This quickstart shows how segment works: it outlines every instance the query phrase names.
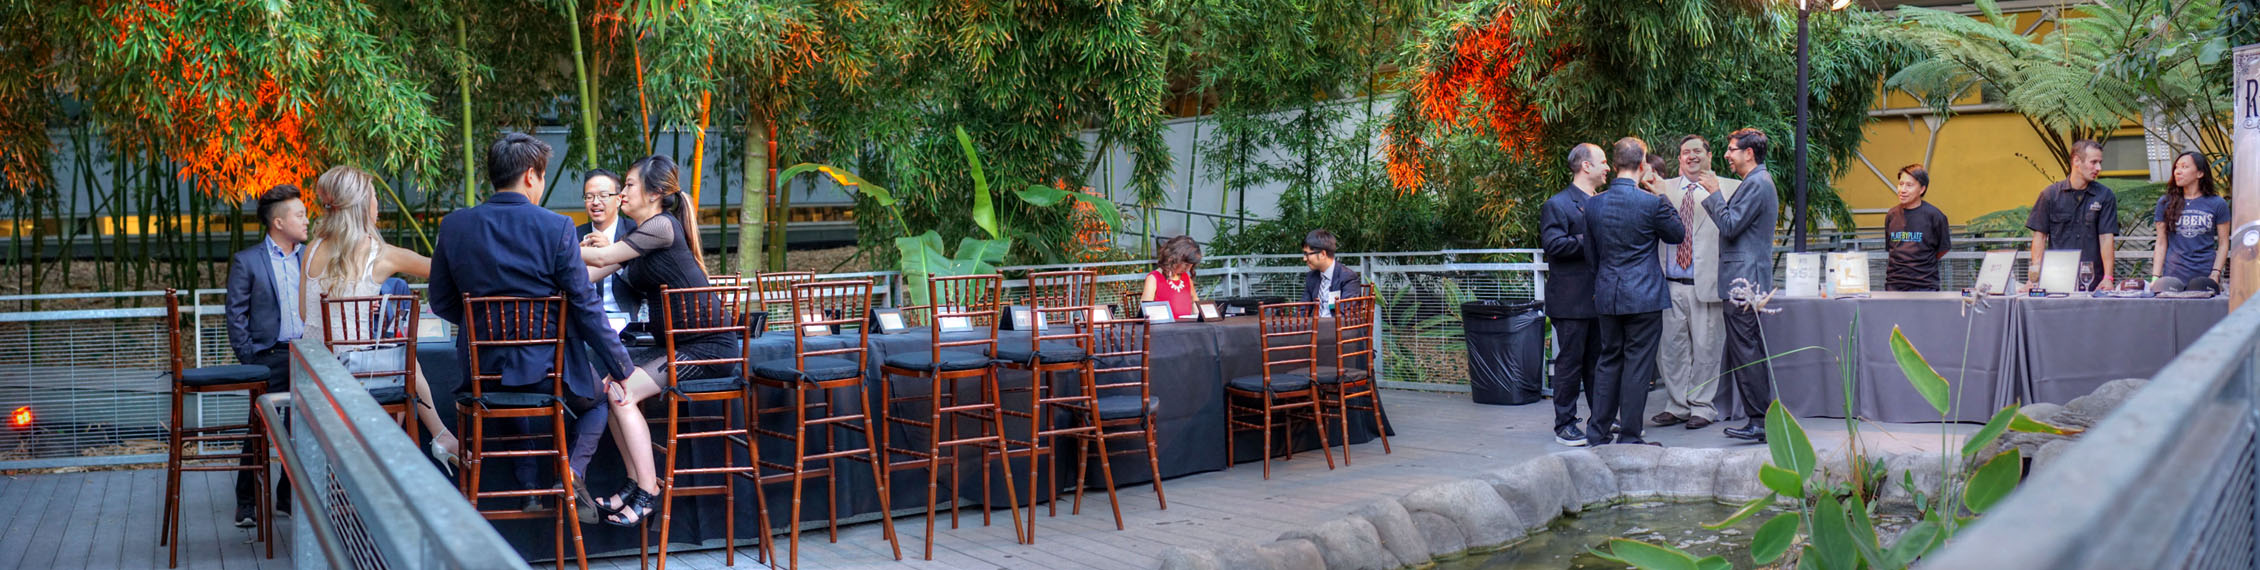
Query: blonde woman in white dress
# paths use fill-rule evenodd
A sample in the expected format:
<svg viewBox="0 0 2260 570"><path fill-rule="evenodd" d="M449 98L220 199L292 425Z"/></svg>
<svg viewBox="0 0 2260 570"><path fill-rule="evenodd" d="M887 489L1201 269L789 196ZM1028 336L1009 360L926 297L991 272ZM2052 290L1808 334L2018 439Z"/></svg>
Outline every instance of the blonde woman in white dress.
<svg viewBox="0 0 2260 570"><path fill-rule="evenodd" d="M431 266L430 258L383 242L375 227L379 213L372 174L350 166L336 166L322 174L317 181L316 196L323 204L324 214L314 221L301 278L301 313L308 321L305 331L315 342L323 342L334 333L321 327L322 298L376 296L385 279L395 274L429 277ZM412 376L421 399L413 404L414 414L432 436L431 455L448 466L459 464L460 441L445 426L433 405L434 397L420 368ZM340 353L339 358L351 371L400 370L405 359L405 346ZM373 389L401 386L404 380L396 376L363 379L366 386ZM341 323L337 326L368 326L364 323Z"/></svg>

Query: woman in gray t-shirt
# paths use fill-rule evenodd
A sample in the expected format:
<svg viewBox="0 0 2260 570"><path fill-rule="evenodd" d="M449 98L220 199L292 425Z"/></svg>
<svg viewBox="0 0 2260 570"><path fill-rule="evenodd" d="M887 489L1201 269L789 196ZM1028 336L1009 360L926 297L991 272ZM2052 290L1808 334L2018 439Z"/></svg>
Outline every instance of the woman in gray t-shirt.
<svg viewBox="0 0 2260 570"><path fill-rule="evenodd" d="M2202 276L2219 281L2224 261L2219 245L2226 241L2232 216L2228 202L2218 195L2208 161L2201 152L2190 151L2175 158L2170 186L2161 198L2153 215L2158 238L2153 248L2152 278L2173 277L2186 281Z"/></svg>

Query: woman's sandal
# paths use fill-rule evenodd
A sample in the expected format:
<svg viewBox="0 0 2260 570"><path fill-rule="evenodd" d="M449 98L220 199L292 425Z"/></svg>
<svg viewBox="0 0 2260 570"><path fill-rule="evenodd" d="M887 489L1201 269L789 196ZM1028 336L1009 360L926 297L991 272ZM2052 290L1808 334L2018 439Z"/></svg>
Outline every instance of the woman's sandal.
<svg viewBox="0 0 2260 570"><path fill-rule="evenodd" d="M632 484L622 494L614 497L621 500L622 506L606 515L603 520L605 524L623 527L636 527L654 512L654 502L657 497ZM624 518L628 515L633 515L633 518Z"/></svg>

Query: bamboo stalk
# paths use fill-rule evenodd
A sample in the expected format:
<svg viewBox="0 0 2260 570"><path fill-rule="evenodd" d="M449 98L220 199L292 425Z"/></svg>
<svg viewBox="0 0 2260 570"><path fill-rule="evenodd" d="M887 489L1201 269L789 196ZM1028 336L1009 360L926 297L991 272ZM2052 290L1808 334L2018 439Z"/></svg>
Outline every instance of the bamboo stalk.
<svg viewBox="0 0 2260 570"><path fill-rule="evenodd" d="M589 73L581 38L581 29L577 14L577 0L566 0L564 3L567 9L568 20L571 31L570 36L575 66L584 149L584 170L592 170L596 168L596 156L598 149L596 142L596 120L593 101L591 97Z"/></svg>
<svg viewBox="0 0 2260 570"><path fill-rule="evenodd" d="M744 190L740 205L738 255L739 272L759 273L763 271L763 226L774 167L769 157L774 152L763 152L773 144L773 123L754 109L748 109L747 122L744 128L743 163ZM759 161L755 159L757 152L763 156Z"/></svg>
<svg viewBox="0 0 2260 570"><path fill-rule="evenodd" d="M477 206L475 164L471 99L471 70L468 55L469 50L466 29L467 10L462 10L455 20L456 36L460 50L458 56L459 101L461 106L461 125L463 149L462 153L464 173L463 186L463 200L466 207Z"/></svg>

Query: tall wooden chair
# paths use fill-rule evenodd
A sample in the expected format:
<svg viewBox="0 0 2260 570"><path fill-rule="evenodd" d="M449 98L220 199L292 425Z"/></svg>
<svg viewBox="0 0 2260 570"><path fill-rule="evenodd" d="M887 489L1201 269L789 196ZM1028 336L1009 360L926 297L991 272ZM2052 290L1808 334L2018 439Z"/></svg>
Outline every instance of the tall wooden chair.
<svg viewBox="0 0 2260 570"><path fill-rule="evenodd" d="M1374 297L1362 296L1337 301L1333 311L1335 324L1336 358L1333 366L1321 366L1314 369L1313 378L1317 385L1322 406L1338 422L1340 439L1344 452L1343 465L1351 465L1348 441L1350 410L1368 411L1374 414L1385 453L1393 453L1388 442L1381 401L1371 367L1374 350Z"/></svg>
<svg viewBox="0 0 2260 570"><path fill-rule="evenodd" d="M416 348L419 336L420 300L415 294L354 297L322 297L321 325L324 331L325 347L340 357L355 352L395 349L404 349L402 368L370 370L352 373L357 378L400 378L402 386L371 389L370 394L386 412L395 416L412 442L420 442L420 423L416 415L415 406L432 406L430 395L418 393L414 376L417 366Z"/></svg>
<svg viewBox="0 0 2260 570"><path fill-rule="evenodd" d="M257 540L266 543L266 558L273 558L271 490L268 471L268 442L273 431L252 411L243 423L193 427L186 426L185 403L191 395L242 392L253 402L266 393L270 368L256 365L188 366L189 356L181 335L182 320L177 290L167 289L165 294L169 360L163 379L170 385L170 420L166 425L168 438L162 527L159 542L168 547L168 568L178 568L182 477L186 472L250 472L258 488L255 508L258 527ZM204 444L236 444L233 452L202 452ZM191 460L205 464L188 465ZM200 448L192 453L189 446Z"/></svg>
<svg viewBox="0 0 2260 570"><path fill-rule="evenodd" d="M464 293L464 333L469 347L465 359L471 373L465 382L470 394L457 400L458 426L468 432L462 456L465 472L459 483L466 499L484 517L491 520L555 518L557 531L555 558L561 570L565 567L564 545L568 536L581 569L587 570L587 558L579 525L574 486L579 482L570 477L563 363L566 349L566 304L562 297L475 297ZM480 487L487 458L553 458L562 484L556 489L489 491ZM489 369L482 362L482 352L548 346L554 351L540 385L523 387L531 391L500 390L504 371ZM486 431L489 420L545 419L551 424L550 433L489 436ZM554 496L563 508L528 512L517 508L489 509L479 507L480 499L536 497ZM491 444L525 442L534 448L489 450ZM546 439L548 448L539 447Z"/></svg>
<svg viewBox="0 0 2260 570"><path fill-rule="evenodd" d="M1026 414L1007 408L1004 414L1023 417L1031 427L1029 440L1015 443L1028 451L1031 490L1042 483L1044 459L1052 455L1055 441L1062 436L1072 437L1096 434L1099 430L1094 414L1096 394L1079 388L1092 382L1093 366L1091 356L1090 311L1097 289L1094 271L1062 271L1029 274L1026 301L1031 311L1027 342L1000 344L997 355L1002 368L1029 371L1030 383L1026 389L1006 389L1006 393L1028 391L1030 405ZM1078 375L1067 385L1077 390L1064 390L1049 381L1052 375L1061 371ZM1030 517L1022 540L1033 544L1034 517ZM1110 460L1104 454L1099 458L1107 476L1111 478ZM1052 482L1051 497L1057 498L1057 481ZM1056 515L1056 500L1047 508Z"/></svg>
<svg viewBox="0 0 2260 570"><path fill-rule="evenodd" d="M743 285L743 277L739 274L711 274L708 278L708 286L713 287L736 286Z"/></svg>
<svg viewBox="0 0 2260 570"><path fill-rule="evenodd" d="M1239 431L1262 431L1264 478L1268 480L1274 419L1292 435L1293 416L1302 415L1324 428L1324 409L1320 407L1318 389L1311 376L1316 359L1315 330L1316 302L1267 304L1260 308L1260 330L1263 364L1259 375L1237 377L1226 382L1228 430L1228 465L1236 464L1232 446ZM1322 452L1326 455L1330 470L1334 465L1324 429L1318 429ZM1289 438L1286 459L1292 460L1293 447Z"/></svg>
<svg viewBox="0 0 2260 570"><path fill-rule="evenodd" d="M783 331L792 324L792 319L776 317L781 310L789 310L792 306L792 289L794 285L809 283L814 281L815 275L811 272L769 272L756 274L754 285L757 308L771 313L767 326L768 331Z"/></svg>
<svg viewBox="0 0 2260 570"><path fill-rule="evenodd" d="M725 450L721 467L686 467L678 465L680 446L692 440L715 439L744 451L750 459L759 457L748 428L755 420L752 394L745 375L750 328L738 317L738 309L746 304L750 289L741 285L718 286L660 290L660 310L654 320L662 325L657 335L667 356L661 394L667 411L663 418L652 418L652 423L664 427L653 440L660 485L658 569L667 568L674 498L718 495L724 498L725 513L736 513L735 481L740 478L755 480L758 469L753 465L737 466L733 450ZM677 356L677 344L707 335L728 335L735 350L731 355L706 359L684 359ZM735 515L725 514L726 565L735 565ZM721 415L688 415L696 402L718 402L725 406ZM765 499L756 491L762 541L766 546L769 530ZM719 476L705 485L684 485L679 476ZM645 520L639 555L650 547L649 519ZM685 422L714 426L700 431L682 432ZM737 422L727 407L737 403Z"/></svg>
<svg viewBox="0 0 2260 570"><path fill-rule="evenodd" d="M888 463L887 475L906 470L925 470L927 490L924 557L931 560L942 467L950 467L951 524L956 529L958 517L958 453L965 448L999 452L1006 451L999 381L990 355L996 350L1002 277L997 275L933 277L928 282L930 306L910 308L925 313L930 343L928 350L892 355L883 362L879 403L886 428L878 435ZM923 445L915 447L889 440L897 425L909 433L925 432ZM1016 537L1021 529L1016 489L1009 474L1005 480ZM971 401L960 401L957 395L963 381L976 381L979 395ZM958 428L967 419L978 420L979 434L961 437ZM899 377L925 385L925 389L895 388ZM967 334L945 334L944 328L958 329L960 323ZM981 465L985 484L988 470L985 460ZM924 413L897 411L906 406Z"/></svg>
<svg viewBox="0 0 2260 570"><path fill-rule="evenodd" d="M1159 469L1155 414L1161 402L1150 392L1150 323L1142 318L1094 321L1091 328L1094 369L1082 388L1084 393L1097 395L1085 417L1095 418L1096 430L1074 435L1081 440L1082 453L1078 460L1073 513L1079 514L1084 491L1089 485L1088 466L1094 460L1101 460L1103 479L1118 530L1124 530L1112 469L1103 460L1110 456L1140 452L1137 448L1112 450L1107 442L1117 439L1143 440L1153 486L1162 510L1167 510ZM1102 383L1102 377L1117 380Z"/></svg>
<svg viewBox="0 0 2260 570"><path fill-rule="evenodd" d="M790 288L795 357L754 364L753 377L756 387L785 391L788 401L778 406L757 409L757 418L775 414L791 414L790 433L753 426L756 436L780 441L791 447L789 463L756 459L761 485L783 482L791 486L789 568L797 568L797 552L801 533L800 512L805 481L820 477L826 479L827 497L837 497L837 460L863 461L872 467L881 513L892 512L885 468L866 405L863 383L868 360L868 315L872 285L867 280L800 283ZM808 340L812 332L830 333L835 329L852 329L856 342L830 349L812 349ZM897 560L901 559L899 542L891 517L881 516L884 533ZM828 527L833 542L838 536L837 503L829 500ZM808 448L811 427L822 431L823 450L813 452ZM862 439L862 443L843 446L842 430ZM822 468L810 468L811 462L821 462ZM823 401L810 402L812 394Z"/></svg>

